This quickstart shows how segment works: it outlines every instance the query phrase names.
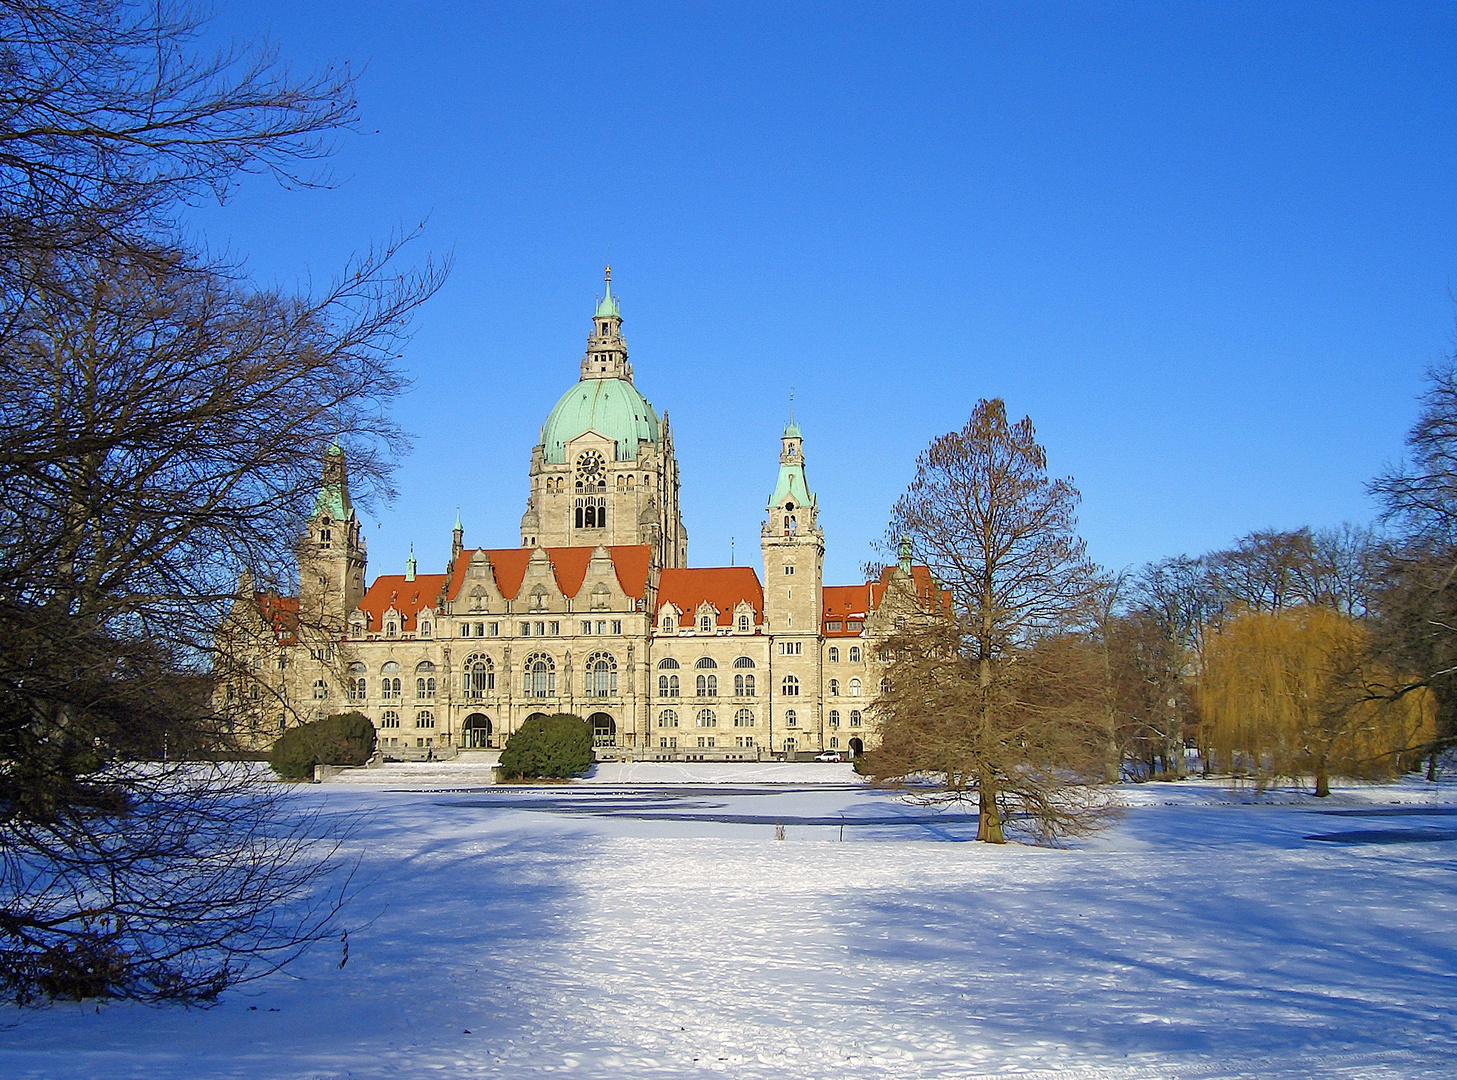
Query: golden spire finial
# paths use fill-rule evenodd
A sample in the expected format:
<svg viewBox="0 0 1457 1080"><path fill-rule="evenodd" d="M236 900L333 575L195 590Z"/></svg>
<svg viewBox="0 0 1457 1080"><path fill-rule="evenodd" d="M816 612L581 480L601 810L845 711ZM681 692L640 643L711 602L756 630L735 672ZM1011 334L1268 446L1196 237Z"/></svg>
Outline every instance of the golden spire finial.
<svg viewBox="0 0 1457 1080"><path fill-rule="evenodd" d="M608 264L605 269L605 279L608 284L610 284L611 276L611 268Z"/></svg>

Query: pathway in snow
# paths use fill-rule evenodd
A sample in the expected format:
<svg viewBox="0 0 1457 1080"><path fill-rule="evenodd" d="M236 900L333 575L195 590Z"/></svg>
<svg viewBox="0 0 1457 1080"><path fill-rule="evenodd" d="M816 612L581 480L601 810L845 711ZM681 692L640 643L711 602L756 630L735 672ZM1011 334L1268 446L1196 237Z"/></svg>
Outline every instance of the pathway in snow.
<svg viewBox="0 0 1457 1080"><path fill-rule="evenodd" d="M294 970L229 995L211 1011L72 1005L16 1016L0 1038L0 1074L9 1077L313 1077L518 1076L967 1077L1004 1074L1106 1080L1143 1077L1452 1077L1457 1051L1457 961L1451 930L1457 887L1457 804L1416 781L1390 788L1347 787L1327 802L1284 791L1263 798L1207 784L1147 785L1127 791L1128 809L1109 832L1066 851L970 844L975 818L917 807L853 784L757 787L688 771L674 784L647 786L631 773L571 787L412 791L354 785L306 787L300 801L359 820L358 848L371 884L350 909L350 962L340 970L338 949L319 949Z"/></svg>

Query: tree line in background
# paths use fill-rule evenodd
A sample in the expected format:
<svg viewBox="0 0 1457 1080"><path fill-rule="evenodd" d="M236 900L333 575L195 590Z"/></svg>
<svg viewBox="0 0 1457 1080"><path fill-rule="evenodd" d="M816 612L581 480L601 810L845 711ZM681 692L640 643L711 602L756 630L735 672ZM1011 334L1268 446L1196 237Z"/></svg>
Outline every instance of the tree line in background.
<svg viewBox="0 0 1457 1080"><path fill-rule="evenodd" d="M245 174L260 173L297 187L323 183L330 136L351 124L357 110L348 69L295 77L267 47L205 52L205 18L187 3L122 0L17 0L0 6L0 864L0 993L18 1002L101 996L196 1002L287 960L328 930L340 893L319 889L330 846L247 769L177 767L178 754L227 748L229 730L211 708L210 640L243 575L283 587L326 447L343 438L359 489L382 491L403 438L387 413L404 382L397 363L412 312L441 283L438 269L396 270L396 243L357 258L330 283L291 290L257 285L243 266L204 247L185 227L185 209L199 198L222 198Z"/></svg>
<svg viewBox="0 0 1457 1080"><path fill-rule="evenodd" d="M1441 756L1457 739L1457 371L1451 363L1430 371L1420 418L1408 436L1409 459L1371 482L1382 509L1376 526L1255 531L1214 553L1166 558L1133 571L1109 573L1091 563L1076 533L1077 491L1069 480L1050 478L1029 418L1011 424L1001 400L982 401L963 430L939 438L918 458L915 479L893 509L886 547L906 543L950 594L951 612L922 607L890 641L891 665L877 708L884 740L861 767L879 780L978 800L981 839L1000 843L1009 821L1049 840L1096 827L1108 802L1097 795L1100 781L1183 777L1194 749L1201 772L1257 782L1310 781L1317 796L1329 795L1331 777L1386 779L1421 767L1435 780Z"/></svg>

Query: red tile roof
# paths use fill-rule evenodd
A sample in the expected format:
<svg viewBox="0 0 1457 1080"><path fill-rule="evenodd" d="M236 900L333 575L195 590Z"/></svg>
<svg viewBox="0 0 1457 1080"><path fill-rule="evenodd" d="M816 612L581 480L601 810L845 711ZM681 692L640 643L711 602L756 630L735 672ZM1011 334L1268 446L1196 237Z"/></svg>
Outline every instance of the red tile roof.
<svg viewBox="0 0 1457 1080"><path fill-rule="evenodd" d="M607 547L620 585L628 597L641 598L646 591L652 549L645 544ZM588 546L546 548L555 580L563 595L574 598L581 588L592 557L597 548ZM509 549L482 549L492 570L497 588L505 599L513 599L519 591L535 548L513 548ZM446 586L445 599L455 601L464 583L467 568L476 549L464 549L456 560Z"/></svg>
<svg viewBox="0 0 1457 1080"><path fill-rule="evenodd" d="M417 630L417 616L422 609L435 606L446 580L445 574L420 574L412 581L407 581L405 575L383 575L375 579L357 608L369 616L368 630L375 632L382 630L384 613L392 607L402 615L400 632L411 632Z"/></svg>
<svg viewBox="0 0 1457 1080"><path fill-rule="evenodd" d="M754 570L749 567L666 569L662 571L658 589L658 607L670 602L682 613L693 617L699 605L706 601L717 609L719 626L732 626L734 608L741 602L748 602L753 608L755 625L763 623L763 589Z"/></svg>
<svg viewBox="0 0 1457 1080"><path fill-rule="evenodd" d="M270 592L254 592L254 601L264 622L271 626L279 643L292 645L297 643L298 637L300 604L298 597L289 597Z"/></svg>
<svg viewBox="0 0 1457 1080"><path fill-rule="evenodd" d="M879 581L851 586L825 586L822 590L824 632L826 636L859 636L861 630L848 630L848 619L864 619L878 609L896 567L892 566L883 570ZM927 566L914 564L911 568L911 577L917 598L928 607L942 607L949 611L951 604L949 592L936 586ZM827 623L832 620L840 622L840 630L829 630Z"/></svg>

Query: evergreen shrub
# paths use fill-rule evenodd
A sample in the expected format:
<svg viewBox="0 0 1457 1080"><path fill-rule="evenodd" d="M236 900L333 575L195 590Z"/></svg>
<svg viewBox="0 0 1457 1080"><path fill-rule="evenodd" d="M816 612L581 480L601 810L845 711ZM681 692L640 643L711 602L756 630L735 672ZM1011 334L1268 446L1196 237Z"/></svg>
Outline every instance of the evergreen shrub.
<svg viewBox="0 0 1457 1080"><path fill-rule="evenodd" d="M592 727L583 719L574 715L561 713L556 715L528 719L519 730L510 736L500 757L499 768L503 779L562 779L584 775L594 763Z"/></svg>
<svg viewBox="0 0 1457 1080"><path fill-rule="evenodd" d="M360 765L365 763L373 752L375 737L374 727L368 718L358 712L330 715L322 720L304 724L284 732L271 748L268 760L275 773L286 779L307 779L312 777L315 764Z"/></svg>

